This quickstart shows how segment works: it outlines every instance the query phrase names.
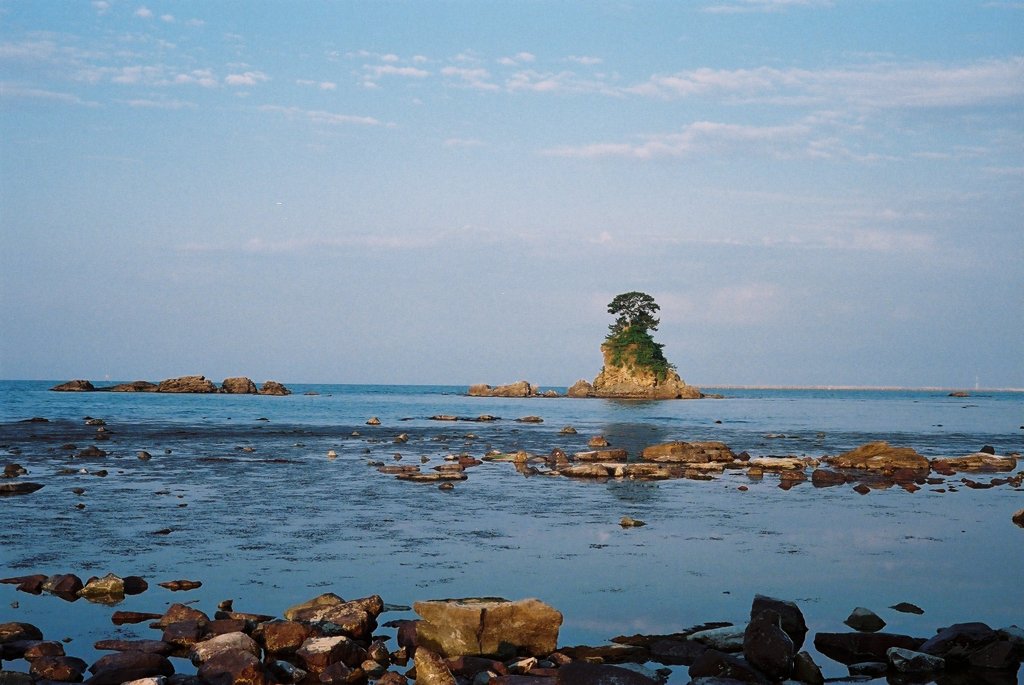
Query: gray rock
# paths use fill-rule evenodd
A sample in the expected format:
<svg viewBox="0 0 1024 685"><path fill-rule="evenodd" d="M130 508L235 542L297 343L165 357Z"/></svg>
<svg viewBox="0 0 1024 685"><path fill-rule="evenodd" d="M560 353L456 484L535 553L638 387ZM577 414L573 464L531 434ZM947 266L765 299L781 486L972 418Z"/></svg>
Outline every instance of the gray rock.
<svg viewBox="0 0 1024 685"><path fill-rule="evenodd" d="M884 628L887 623L871 610L863 607L856 607L847 618L844 623L855 630L862 632L876 632Z"/></svg>
<svg viewBox="0 0 1024 685"><path fill-rule="evenodd" d="M697 641L712 649L722 652L742 652L744 645L744 638L746 626L728 626L696 632L690 635L689 639Z"/></svg>
<svg viewBox="0 0 1024 685"><path fill-rule="evenodd" d="M903 673L929 673L944 670L946 662L943 658L924 653L896 647L892 647L887 652L889 663L897 670Z"/></svg>

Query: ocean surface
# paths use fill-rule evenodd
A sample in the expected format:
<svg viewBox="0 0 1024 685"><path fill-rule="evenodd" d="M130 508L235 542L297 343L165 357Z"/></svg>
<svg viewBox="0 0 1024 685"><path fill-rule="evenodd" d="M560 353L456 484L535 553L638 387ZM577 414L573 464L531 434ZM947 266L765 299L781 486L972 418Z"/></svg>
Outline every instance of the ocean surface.
<svg viewBox="0 0 1024 685"><path fill-rule="evenodd" d="M581 451L595 434L635 455L645 446L671 440L722 440L738 454L821 457L879 439L914 448L927 457L964 455L990 444L999 455L1024 451L1024 393L976 391L961 399L940 391L703 389L724 399L654 402L556 398L467 398L464 386L290 385L291 397L48 392L53 382L0 381L0 465L19 462L43 488L33 494L0 498L0 577L55 573L139 575L150 581L149 591L122 601L117 610L162 612L172 602L188 601L211 615L219 601L232 598L236 610L280 615L287 607L329 590L349 599L376 593L398 609L382 615L382 621L413 616L402 608L418 600L468 596L539 597L564 613L560 644L603 644L621 634L670 633L705 621L745 622L755 593L793 600L801 606L811 631L846 631L842 622L856 606L869 607L889 623L885 630L927 636L954 622L983 621L995 628L1024 623L1024 530L1011 524L1011 514L1024 507L1024 492L1006 485L981 490L963 487L962 476L988 482L993 474L959 474L912 494L898 487L858 495L850 485L819 489L806 482L786 492L771 474L756 482L738 470L709 481L586 481L519 474L511 463L483 463L449 491L379 473L368 461L439 466L446 455L463 453ZM0 585L0 621L35 622L50 639L72 638L67 653L93 661L92 642L107 637L156 638L145 624L116 627L109 622L113 607L16 592L12 585ZM155 585L171 579L202 580L198 590L174 593ZM493 422L436 422L431 415L482 416L501 417ZM84 417L103 418L111 439L99 442ZM829 677L846 676L846 668L812 651ZM104 457L76 458L77 451L94 444L109 453ZM888 609L906 601L925 609L920 616ZM623 515L646 521L642 528L620 528ZM677 668L670 683L687 683L685 668ZM515 422L532 414L544 423ZM560 434L570 424L578 434Z"/></svg>

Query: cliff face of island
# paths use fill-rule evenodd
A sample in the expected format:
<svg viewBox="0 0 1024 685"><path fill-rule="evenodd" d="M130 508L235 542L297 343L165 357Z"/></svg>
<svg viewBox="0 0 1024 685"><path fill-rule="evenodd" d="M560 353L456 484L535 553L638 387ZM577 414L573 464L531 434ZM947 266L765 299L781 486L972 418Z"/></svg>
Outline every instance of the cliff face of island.
<svg viewBox="0 0 1024 685"><path fill-rule="evenodd" d="M588 397L634 399L696 399L703 396L699 389L685 383L671 366L666 364L660 368L645 364L642 359L643 353L641 346L633 344L617 349L614 344L607 342L601 346L604 364L600 372L593 382L579 381L569 389L568 395L572 397Z"/></svg>

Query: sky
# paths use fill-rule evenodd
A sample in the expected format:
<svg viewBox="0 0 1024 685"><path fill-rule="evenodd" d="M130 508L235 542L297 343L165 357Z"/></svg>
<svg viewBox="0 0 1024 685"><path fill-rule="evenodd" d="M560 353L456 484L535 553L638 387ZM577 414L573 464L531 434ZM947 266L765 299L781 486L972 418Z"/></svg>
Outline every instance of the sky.
<svg viewBox="0 0 1024 685"><path fill-rule="evenodd" d="M597 376L612 297L634 289L651 294L662 309L656 338L685 381L698 385L839 385L1024 388L1024 1L820 0L325 2L109 0L50 2L0 0L0 378L154 380L188 374L300 383L495 384L520 380L558 386Z"/></svg>

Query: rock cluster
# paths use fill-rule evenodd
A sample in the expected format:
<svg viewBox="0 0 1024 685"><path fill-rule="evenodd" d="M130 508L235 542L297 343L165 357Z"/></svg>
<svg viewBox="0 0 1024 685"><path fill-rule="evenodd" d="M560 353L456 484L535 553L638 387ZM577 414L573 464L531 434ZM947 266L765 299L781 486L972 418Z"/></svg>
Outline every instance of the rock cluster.
<svg viewBox="0 0 1024 685"><path fill-rule="evenodd" d="M285 610L283 618L233 611L229 600L221 603L213 617L186 604L174 604L162 613L114 612L113 624L149 622L162 636L151 640L100 639L94 649L112 652L91 664L65 653L63 643L45 640L42 630L25 622L0 623L0 660L25 659L29 673L0 670L0 683L85 682L89 685L112 685L145 679L146 685L233 685L360 684L401 685L413 680L420 685L658 685L672 673L670 668L651 671L644 663L687 668L693 685L788 682L818 685L825 682L819 667L803 646L809 628L799 607L791 601L756 595L746 625L704 624L670 634L621 636L608 645L557 646L562 614L539 599L511 601L500 598L449 599L415 602L418 619L390 621L383 626L397 629L395 648L386 647L389 637L376 634L384 603L378 595L347 601L330 592ZM1012 682L1024 653L1024 631L1014 626L995 631L983 623L963 623L939 629L931 639L877 632L817 633L813 642L819 653L848 666L853 679L868 674L899 680L927 675L949 676L951 682ZM197 669L196 676L177 674L172 658L188 658Z"/></svg>
<svg viewBox="0 0 1024 685"><path fill-rule="evenodd" d="M467 394L474 397L494 397L513 398L536 397L558 397L558 393L552 389L541 392L539 386L532 384L525 380L521 380L511 384L495 386L484 384L475 384L469 387Z"/></svg>
<svg viewBox="0 0 1024 685"><path fill-rule="evenodd" d="M211 394L216 393L235 394L288 395L292 392L278 381L266 381L259 389L251 379L244 377L233 377L225 379L220 387L202 375L189 375L164 380L157 383L141 380L104 387L96 387L88 380L73 380L51 387L51 391L66 392L145 392Z"/></svg>

